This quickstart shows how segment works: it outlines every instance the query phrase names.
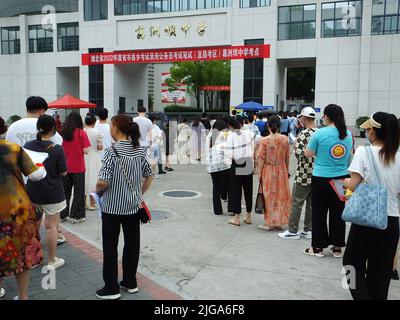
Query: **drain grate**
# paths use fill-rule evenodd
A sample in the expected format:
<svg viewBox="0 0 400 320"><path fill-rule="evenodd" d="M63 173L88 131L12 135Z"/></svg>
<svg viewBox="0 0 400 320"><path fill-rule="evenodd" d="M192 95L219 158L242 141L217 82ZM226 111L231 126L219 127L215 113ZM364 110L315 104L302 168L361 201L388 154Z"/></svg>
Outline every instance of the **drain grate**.
<svg viewBox="0 0 400 320"><path fill-rule="evenodd" d="M202 195L198 192L189 190L168 190L170 191L166 191L160 194L162 196L177 199L191 199L200 197Z"/></svg>

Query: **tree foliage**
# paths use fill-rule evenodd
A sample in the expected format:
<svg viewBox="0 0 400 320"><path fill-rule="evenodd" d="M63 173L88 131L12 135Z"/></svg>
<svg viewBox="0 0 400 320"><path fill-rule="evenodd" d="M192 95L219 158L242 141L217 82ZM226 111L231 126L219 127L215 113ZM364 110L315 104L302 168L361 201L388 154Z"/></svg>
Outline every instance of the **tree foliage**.
<svg viewBox="0 0 400 320"><path fill-rule="evenodd" d="M195 61L193 62L184 62L174 63L170 70L171 75L166 81L167 85L172 89L176 88L178 83L184 83L187 87L189 92L195 96L198 110L200 106L200 100L201 88L202 86L225 85L229 85L230 81L230 73L231 69L229 61ZM207 91L206 95L209 106L211 108L212 103L215 92Z"/></svg>

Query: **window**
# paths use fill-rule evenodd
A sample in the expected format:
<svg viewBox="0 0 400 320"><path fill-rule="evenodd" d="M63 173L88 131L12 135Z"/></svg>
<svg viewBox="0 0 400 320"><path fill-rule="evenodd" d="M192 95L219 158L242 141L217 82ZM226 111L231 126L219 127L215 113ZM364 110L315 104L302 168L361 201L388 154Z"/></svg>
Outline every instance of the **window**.
<svg viewBox="0 0 400 320"><path fill-rule="evenodd" d="M372 17L372 28L371 32L373 35L380 34L389 34L400 33L400 0L373 0Z"/></svg>
<svg viewBox="0 0 400 320"><path fill-rule="evenodd" d="M240 8L245 8L262 7L269 6L271 5L271 1L269 0L240 0Z"/></svg>
<svg viewBox="0 0 400 320"><path fill-rule="evenodd" d="M105 20L108 19L108 1L106 0L84 0L84 20L87 21Z"/></svg>
<svg viewBox="0 0 400 320"><path fill-rule="evenodd" d="M3 55L14 54L20 54L20 28L18 27L3 27L5 28L1 28L1 33L0 37L1 43L1 52Z"/></svg>
<svg viewBox="0 0 400 320"><path fill-rule="evenodd" d="M104 65L95 65L93 66L89 66L89 101L96 104L97 108L104 107ZM104 49L89 49L89 53L102 53Z"/></svg>
<svg viewBox="0 0 400 320"><path fill-rule="evenodd" d="M254 101L263 104L263 74L264 64L263 59L244 59L244 73L243 96L243 102ZM256 39L254 40L245 40L245 45L249 45L264 44L264 39Z"/></svg>
<svg viewBox="0 0 400 320"><path fill-rule="evenodd" d="M363 2L360 0L356 1L350 1L327 3L322 3L322 12L321 35L322 38L335 37L340 37L357 36L361 35L362 15L362 10Z"/></svg>
<svg viewBox="0 0 400 320"><path fill-rule="evenodd" d="M58 51L78 51L79 49L79 24L77 23L65 23L63 24L58 24L57 27L58 47Z"/></svg>
<svg viewBox="0 0 400 320"><path fill-rule="evenodd" d="M114 11L115 15L123 15L144 14L149 13L172 12L180 11L197 10L227 7L231 5L231 0L115 0L114 5L115 6Z"/></svg>
<svg viewBox="0 0 400 320"><path fill-rule="evenodd" d="M278 40L285 40L304 39L315 38L316 14L316 4L310 5L303 5L293 6L279 7L278 12Z"/></svg>
<svg viewBox="0 0 400 320"><path fill-rule="evenodd" d="M40 25L36 25L34 26L29 26L29 53L34 53L53 52L53 30L49 29L45 29Z"/></svg>

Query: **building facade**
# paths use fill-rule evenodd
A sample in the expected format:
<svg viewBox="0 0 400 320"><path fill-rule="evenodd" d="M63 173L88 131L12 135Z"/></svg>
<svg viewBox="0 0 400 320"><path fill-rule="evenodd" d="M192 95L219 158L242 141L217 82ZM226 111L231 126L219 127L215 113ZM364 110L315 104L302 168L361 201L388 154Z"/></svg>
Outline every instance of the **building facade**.
<svg viewBox="0 0 400 320"><path fill-rule="evenodd" d="M169 48L204 47L209 46L271 44L270 59L231 60L231 106L251 99L283 111L286 107L286 78L288 67L314 67L316 72L315 91L315 106L321 110L329 103L336 103L342 106L349 124L353 125L358 116L371 114L379 110L400 114L400 0L360 0L354 1L296 0L80 0L50 1L6 0L0 6L1 49L0 62L0 114L4 119L14 114L24 115L26 96L41 95L50 101L67 93L95 102L99 106L106 106L113 115L120 111L135 112L140 105L148 106L149 84L147 64L135 64L82 66L81 54L86 53ZM156 80L161 77L154 72L154 90L158 90ZM53 24L53 29L46 27Z"/></svg>

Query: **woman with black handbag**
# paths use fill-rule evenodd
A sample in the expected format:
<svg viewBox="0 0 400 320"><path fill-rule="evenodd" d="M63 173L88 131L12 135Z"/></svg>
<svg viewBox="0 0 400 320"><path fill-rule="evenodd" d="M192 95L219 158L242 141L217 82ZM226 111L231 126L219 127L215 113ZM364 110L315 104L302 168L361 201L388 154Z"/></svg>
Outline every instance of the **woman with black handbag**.
<svg viewBox="0 0 400 320"><path fill-rule="evenodd" d="M116 142L113 147L106 149L102 167L99 174L99 179L96 186L96 192L103 195L102 202L103 263L103 278L106 285L95 293L97 297L103 299L120 299L120 288L132 294L138 292L136 276L140 250L140 223L143 210L143 195L149 188L154 177L149 160L146 153L146 148L140 146L139 140L140 134L139 127L129 116L121 114L112 118L111 123L111 135ZM118 242L121 225L124 233L123 268L123 280L118 284Z"/></svg>

